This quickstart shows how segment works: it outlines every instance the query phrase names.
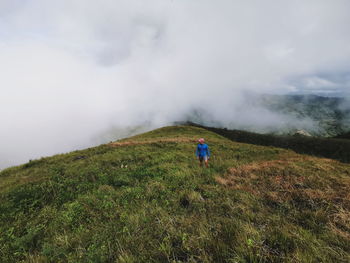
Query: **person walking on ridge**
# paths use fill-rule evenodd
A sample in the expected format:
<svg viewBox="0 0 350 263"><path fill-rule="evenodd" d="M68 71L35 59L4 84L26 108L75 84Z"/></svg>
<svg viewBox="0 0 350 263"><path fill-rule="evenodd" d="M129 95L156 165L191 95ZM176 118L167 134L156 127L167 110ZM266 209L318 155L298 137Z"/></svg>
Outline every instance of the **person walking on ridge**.
<svg viewBox="0 0 350 263"><path fill-rule="evenodd" d="M209 148L207 144L205 144L205 142L204 138L200 138L198 141L199 143L197 146L196 151L196 155L199 161L199 164L201 168L203 165L203 160L204 162L206 167L208 168L208 161L210 157L210 153Z"/></svg>

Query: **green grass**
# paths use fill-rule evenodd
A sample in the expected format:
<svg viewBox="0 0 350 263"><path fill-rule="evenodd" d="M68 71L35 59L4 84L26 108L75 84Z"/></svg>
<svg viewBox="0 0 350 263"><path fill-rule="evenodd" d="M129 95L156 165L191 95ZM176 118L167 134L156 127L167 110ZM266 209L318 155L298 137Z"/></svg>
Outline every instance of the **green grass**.
<svg viewBox="0 0 350 263"><path fill-rule="evenodd" d="M350 187L350 165L331 160L301 155L289 150L233 142L217 134L200 128L187 126L176 126L163 128L122 140L116 143L32 161L26 164L4 170L0 174L0 261L5 262L350 262L350 203L348 191ZM196 141L200 137L206 138L212 152L209 169L200 168L194 156Z"/></svg>
<svg viewBox="0 0 350 263"><path fill-rule="evenodd" d="M266 134L262 134L239 130L231 130L224 128L209 127L203 126L193 123L187 123L190 125L206 129L221 135L233 141L258 145L279 147L281 148L290 149L301 154L306 154L334 159L343 162L350 163L350 148L349 133L338 136L333 138L319 137L293 136Z"/></svg>

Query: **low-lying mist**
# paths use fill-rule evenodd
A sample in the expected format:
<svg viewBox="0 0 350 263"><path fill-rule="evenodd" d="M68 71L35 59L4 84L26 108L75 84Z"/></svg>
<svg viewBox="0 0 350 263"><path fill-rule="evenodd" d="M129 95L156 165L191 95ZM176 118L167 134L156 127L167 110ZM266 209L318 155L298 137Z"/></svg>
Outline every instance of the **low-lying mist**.
<svg viewBox="0 0 350 263"><path fill-rule="evenodd" d="M22 163L32 159L87 147L180 121L193 120L205 124L264 132L276 132L291 129L303 129L322 134L322 124L310 115L278 110L251 99L250 94L324 94L328 96L339 94L349 96L350 77L350 32L349 1L259 1L170 1L165 0L139 1L105 1L99 2L88 0L48 2L43 0L11 1L0 1L0 168ZM339 107L348 113L349 103L344 102ZM342 122L349 123L349 115L341 118Z"/></svg>

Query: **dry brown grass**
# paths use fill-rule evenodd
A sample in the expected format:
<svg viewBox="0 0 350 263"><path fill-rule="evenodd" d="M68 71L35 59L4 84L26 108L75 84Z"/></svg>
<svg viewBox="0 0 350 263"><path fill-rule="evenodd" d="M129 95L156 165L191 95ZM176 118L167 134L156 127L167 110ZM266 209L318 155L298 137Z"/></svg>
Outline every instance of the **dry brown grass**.
<svg viewBox="0 0 350 263"><path fill-rule="evenodd" d="M339 178L336 182L332 176L332 171L336 169L337 161L323 158L317 158L306 156L293 156L285 159L278 159L269 161L255 162L229 169L226 175L216 177L216 181L220 184L238 190L243 190L259 196L266 196L276 202L284 202L299 196L311 200L323 200L335 203L342 203L345 207L350 208L350 196L349 192L350 186L350 178ZM318 187L314 187L317 182ZM309 168L305 163L309 164Z"/></svg>
<svg viewBox="0 0 350 263"><path fill-rule="evenodd" d="M343 207L338 207L337 211L330 217L330 222L329 220L328 226L332 231L341 236L345 238L350 240L350 211L345 210Z"/></svg>
<svg viewBox="0 0 350 263"><path fill-rule="evenodd" d="M183 143L196 143L197 141L197 139L182 137L178 137L176 138L161 138L146 140L139 141L135 140L129 141L122 141L109 143L108 145L112 147L130 146L135 145L142 145L156 143L164 143L168 142Z"/></svg>
<svg viewBox="0 0 350 263"><path fill-rule="evenodd" d="M339 162L328 159L305 156L292 156L287 158L261 162L255 162L229 169L225 175L216 177L216 181L220 184L231 189L243 191L250 193L257 197L273 205L289 205L302 210L317 211L321 213L325 209L331 213L327 217L327 226L330 231L346 239L350 239L350 187L349 166L341 166Z"/></svg>

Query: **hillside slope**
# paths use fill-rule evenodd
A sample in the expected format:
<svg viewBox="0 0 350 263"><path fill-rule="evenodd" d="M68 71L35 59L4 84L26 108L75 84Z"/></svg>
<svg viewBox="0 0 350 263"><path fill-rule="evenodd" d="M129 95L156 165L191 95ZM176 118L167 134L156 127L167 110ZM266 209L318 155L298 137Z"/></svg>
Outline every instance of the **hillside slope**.
<svg viewBox="0 0 350 263"><path fill-rule="evenodd" d="M348 133L344 133L339 135L333 138L345 139L349 140L350 138L350 132L346 132Z"/></svg>
<svg viewBox="0 0 350 263"><path fill-rule="evenodd" d="M0 173L0 257L3 262L321 262L350 262L350 193L350 165L328 159L316 158L277 148L236 143L207 130L189 126L174 126L163 128L116 142L76 152L35 160L21 166L6 169ZM206 138L212 152L209 169L199 168L194 156L196 141L200 137Z"/></svg>
<svg viewBox="0 0 350 263"><path fill-rule="evenodd" d="M272 146L282 148L290 149L302 154L306 154L338 160L344 162L350 163L350 141L346 138L349 137L349 133L332 138L322 138L302 136L282 136L270 134L262 134L249 132L241 130L231 130L224 128L202 126L194 123L188 123L189 125L203 128L221 135L233 141L246 143L265 146Z"/></svg>

